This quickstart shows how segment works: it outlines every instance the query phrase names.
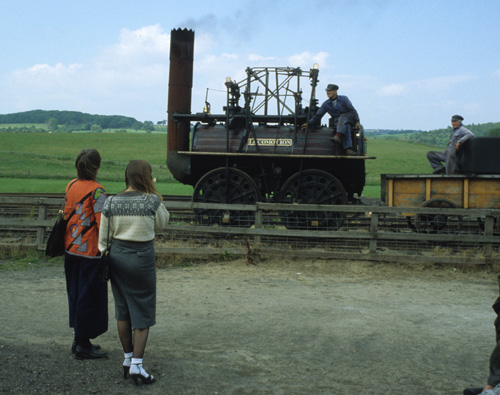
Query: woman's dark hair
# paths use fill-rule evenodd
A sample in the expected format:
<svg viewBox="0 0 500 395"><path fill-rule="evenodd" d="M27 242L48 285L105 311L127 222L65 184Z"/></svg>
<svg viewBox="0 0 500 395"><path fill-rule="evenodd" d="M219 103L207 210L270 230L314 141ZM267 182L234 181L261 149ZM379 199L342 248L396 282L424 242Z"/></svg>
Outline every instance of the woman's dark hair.
<svg viewBox="0 0 500 395"><path fill-rule="evenodd" d="M97 176L98 169L100 168L101 158L99 152L95 149L83 149L79 154L76 159L75 166L77 170L78 178L82 180L95 180Z"/></svg>
<svg viewBox="0 0 500 395"><path fill-rule="evenodd" d="M157 191L154 183L152 173L152 168L148 161L142 160L131 160L127 166L125 173L125 182L127 187L131 186L134 189L139 192L155 194L161 199L163 198Z"/></svg>

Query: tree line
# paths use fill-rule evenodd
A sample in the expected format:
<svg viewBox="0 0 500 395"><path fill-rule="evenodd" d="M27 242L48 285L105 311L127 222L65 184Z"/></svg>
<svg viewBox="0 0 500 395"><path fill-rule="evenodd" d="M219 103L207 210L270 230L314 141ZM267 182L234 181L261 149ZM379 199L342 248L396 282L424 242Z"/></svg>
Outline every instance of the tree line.
<svg viewBox="0 0 500 395"><path fill-rule="evenodd" d="M9 114L0 114L0 124L45 124L48 131L55 131L70 132L74 130L90 130L98 128L103 129L127 129L132 128L138 130L142 129L146 130L154 125L150 120L143 123L138 121L134 118L130 117L115 115L110 116L104 115L96 115L73 111L65 111L53 110L49 111L43 110L33 110L29 111Z"/></svg>
<svg viewBox="0 0 500 395"><path fill-rule="evenodd" d="M408 134L407 131L384 131L389 133L367 133L368 137L372 136L376 138L394 139L397 140L439 147L445 147L449 140L452 129L452 127L450 126L446 128L427 131L412 131ZM463 125L466 127L477 137L500 137L500 123L486 123L484 124L479 124Z"/></svg>

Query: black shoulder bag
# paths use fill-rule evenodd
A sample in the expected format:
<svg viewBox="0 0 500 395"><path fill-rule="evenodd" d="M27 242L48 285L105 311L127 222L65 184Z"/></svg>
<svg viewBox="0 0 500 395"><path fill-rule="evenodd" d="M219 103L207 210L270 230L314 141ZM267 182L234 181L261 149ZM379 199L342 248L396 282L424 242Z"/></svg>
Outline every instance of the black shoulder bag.
<svg viewBox="0 0 500 395"><path fill-rule="evenodd" d="M110 279L110 248L111 248L109 240L110 230L110 226L112 214L112 209L111 205L113 196L111 197L109 207L109 216L107 230L106 248L102 254L99 261L98 268L98 274L100 279L105 282Z"/></svg>
<svg viewBox="0 0 500 395"><path fill-rule="evenodd" d="M68 222L76 212L73 210L66 220L64 217L64 208L65 204L64 202L61 210L59 210L59 216L55 223L47 241L46 247L45 254L50 257L55 257L59 256L64 255L65 249L65 234ZM66 193L68 193L71 187L77 180L70 184Z"/></svg>

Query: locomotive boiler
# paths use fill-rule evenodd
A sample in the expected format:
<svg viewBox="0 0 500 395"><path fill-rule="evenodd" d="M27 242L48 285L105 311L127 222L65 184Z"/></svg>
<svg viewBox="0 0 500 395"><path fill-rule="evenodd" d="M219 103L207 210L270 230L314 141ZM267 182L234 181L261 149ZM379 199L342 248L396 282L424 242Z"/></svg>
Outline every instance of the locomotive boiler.
<svg viewBox="0 0 500 395"><path fill-rule="evenodd" d="M171 34L168 110L167 165L173 176L180 182L194 187L193 202L198 202L249 205L261 202L300 204L340 205L356 202L361 195L365 184L365 159L372 159L366 156L362 127L352 128L355 156L346 156L339 144L331 140L333 133L332 127L304 127L318 109L316 90L320 68L316 65L307 71L291 67L255 67L246 69L246 78L239 82L226 78L226 103L221 114L213 114L207 101L203 112L191 113L194 37L194 30L176 29ZM279 218L288 229L338 230L345 218L345 213L325 211L282 211ZM215 209L196 209L195 214L199 224L210 225L249 226L254 223L253 212ZM304 82L310 86L309 106L303 108L302 99Z"/></svg>

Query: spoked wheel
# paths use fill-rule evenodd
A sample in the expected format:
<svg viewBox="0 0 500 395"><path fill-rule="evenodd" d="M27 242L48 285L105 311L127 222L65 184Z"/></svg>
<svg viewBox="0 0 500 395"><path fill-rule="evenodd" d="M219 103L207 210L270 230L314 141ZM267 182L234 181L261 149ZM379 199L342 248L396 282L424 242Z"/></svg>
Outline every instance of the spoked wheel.
<svg viewBox="0 0 500 395"><path fill-rule="evenodd" d="M418 214L416 217L416 230L421 233L457 233L460 231L462 223L462 217L458 215L434 214ZM436 198L425 201L420 207L439 208L457 208L456 204L445 199Z"/></svg>
<svg viewBox="0 0 500 395"><path fill-rule="evenodd" d="M310 204L333 205L343 205L348 203L347 194L343 186L337 178L325 171L310 169L295 174L288 179L283 185L279 193L279 202L293 204ZM341 227L347 214L343 212L319 211L287 211L281 210L279 213L281 220L288 229L336 230Z"/></svg>
<svg viewBox="0 0 500 395"><path fill-rule="evenodd" d="M260 200L260 193L256 184L251 177L244 172L234 168L217 168L207 173L199 180L194 189L193 196L193 202L215 203L242 204L246 205L253 204ZM251 226L255 221L255 211L242 211L215 209L195 209L194 212L199 223L203 225L210 225L214 224L230 226L245 227Z"/></svg>

